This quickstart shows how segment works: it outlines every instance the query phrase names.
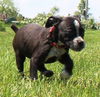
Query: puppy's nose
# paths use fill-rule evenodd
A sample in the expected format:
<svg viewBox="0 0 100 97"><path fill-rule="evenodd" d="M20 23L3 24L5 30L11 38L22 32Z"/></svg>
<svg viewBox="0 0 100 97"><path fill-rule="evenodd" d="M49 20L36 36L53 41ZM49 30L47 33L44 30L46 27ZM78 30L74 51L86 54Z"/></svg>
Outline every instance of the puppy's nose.
<svg viewBox="0 0 100 97"><path fill-rule="evenodd" d="M84 41L79 41L78 44L81 48L82 47L84 46Z"/></svg>

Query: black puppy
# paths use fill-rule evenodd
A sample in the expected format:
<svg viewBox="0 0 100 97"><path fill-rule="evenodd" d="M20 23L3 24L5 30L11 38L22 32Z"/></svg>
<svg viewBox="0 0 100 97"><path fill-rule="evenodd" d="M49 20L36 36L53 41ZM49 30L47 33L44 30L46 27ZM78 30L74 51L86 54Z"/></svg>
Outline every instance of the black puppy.
<svg viewBox="0 0 100 97"><path fill-rule="evenodd" d="M75 51L80 51L84 48L85 44L83 39L84 35L84 29L83 29L81 24L80 21L73 17L65 17L63 18L51 16L48 19L45 27L42 27L36 24L29 24L19 29L16 26L12 25L11 27L15 32L16 33L13 41L13 45L16 57L16 62L19 72L23 73L25 57L31 58L30 59L30 77L33 79L37 79L38 77L37 71L39 70L42 74L48 77L52 76L53 74L53 72L49 70L47 70L44 64L46 63L50 63L54 62L58 60L60 63L64 64L65 67L61 74L61 77L64 78L68 78L72 75L73 63L73 62L68 53L69 49L71 49Z"/></svg>

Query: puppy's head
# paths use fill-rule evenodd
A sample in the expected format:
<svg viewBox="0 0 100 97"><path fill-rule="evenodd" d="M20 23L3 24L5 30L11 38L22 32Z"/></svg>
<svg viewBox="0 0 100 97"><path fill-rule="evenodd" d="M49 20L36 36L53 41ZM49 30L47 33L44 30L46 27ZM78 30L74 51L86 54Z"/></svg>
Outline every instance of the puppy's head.
<svg viewBox="0 0 100 97"><path fill-rule="evenodd" d="M55 25L53 26L58 25L56 27L58 30L58 35L59 39L58 37L59 41L60 41L64 44L69 48L75 51L80 51L85 47L85 43L83 38L84 36L84 30L79 20L73 17L63 17L65 18L57 17L50 17L47 21L46 26L47 28L52 26Z"/></svg>

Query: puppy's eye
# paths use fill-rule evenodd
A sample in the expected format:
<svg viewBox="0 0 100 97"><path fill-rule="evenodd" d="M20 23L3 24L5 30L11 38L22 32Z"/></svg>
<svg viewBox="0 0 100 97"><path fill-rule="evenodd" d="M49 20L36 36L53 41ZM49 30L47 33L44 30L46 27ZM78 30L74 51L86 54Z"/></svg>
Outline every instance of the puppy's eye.
<svg viewBox="0 0 100 97"><path fill-rule="evenodd" d="M82 28L80 28L80 36L84 37L84 29Z"/></svg>

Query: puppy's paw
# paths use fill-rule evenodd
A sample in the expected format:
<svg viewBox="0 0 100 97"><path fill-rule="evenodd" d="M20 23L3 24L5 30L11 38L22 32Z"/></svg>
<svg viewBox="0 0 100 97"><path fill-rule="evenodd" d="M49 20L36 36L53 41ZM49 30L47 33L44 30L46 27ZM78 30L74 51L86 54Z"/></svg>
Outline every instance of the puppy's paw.
<svg viewBox="0 0 100 97"><path fill-rule="evenodd" d="M31 77L30 75L30 79L34 81L38 79L37 77Z"/></svg>
<svg viewBox="0 0 100 97"><path fill-rule="evenodd" d="M63 70L61 74L60 75L60 76L62 80L66 80L70 78L71 76L67 71Z"/></svg>
<svg viewBox="0 0 100 97"><path fill-rule="evenodd" d="M47 70L48 71L44 71L43 74L44 76L49 77L50 77L54 74L53 71Z"/></svg>

